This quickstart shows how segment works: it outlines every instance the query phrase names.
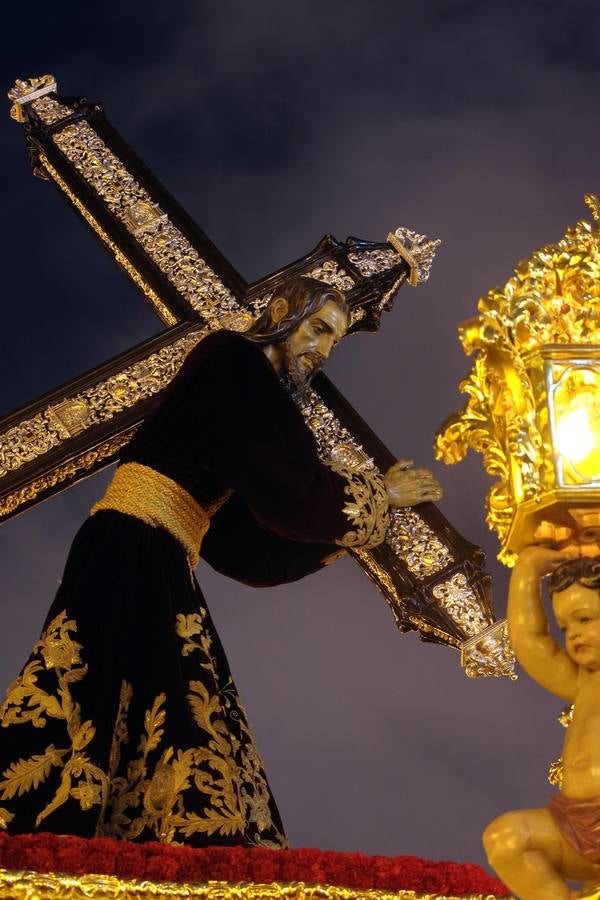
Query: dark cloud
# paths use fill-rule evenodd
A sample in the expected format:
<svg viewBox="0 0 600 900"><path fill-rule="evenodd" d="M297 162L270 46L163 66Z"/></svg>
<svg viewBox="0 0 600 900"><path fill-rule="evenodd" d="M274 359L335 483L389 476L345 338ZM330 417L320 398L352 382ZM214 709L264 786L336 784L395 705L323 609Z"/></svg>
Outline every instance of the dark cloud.
<svg viewBox="0 0 600 900"><path fill-rule="evenodd" d="M456 337L457 323L474 314L478 296L508 278L518 259L559 235L584 212L581 196L597 187L598 6L595 2L413 3L318 0L190 3L103 3L69 8L32 2L6 25L7 44L0 69L7 88L15 77L53 71L65 93L101 97L116 126L247 279L255 279L305 253L326 232L380 239L401 223L444 239L428 286L403 289L378 336L358 336L342 344L327 367L334 380L396 454L435 468L447 491L441 508L463 534L487 550L498 612L505 606L507 573L494 559L498 543L484 525L484 496L490 482L476 457L450 470L432 462L431 439L440 422L463 402L456 387L469 366ZM479 835L486 822L503 809L546 802L545 768L562 741L555 702L527 680L469 682L460 671L457 653L398 634L385 604L358 568L345 560L310 580L278 590L252 591L203 570L200 576L266 761L293 844L482 861ZM109 259L50 188L30 177L20 129L5 116L0 122L4 286L1 410L5 411L153 333L157 322ZM3 526L0 556L5 651L0 660L0 681L9 683L38 632L60 574L72 535L106 480L106 472Z"/></svg>

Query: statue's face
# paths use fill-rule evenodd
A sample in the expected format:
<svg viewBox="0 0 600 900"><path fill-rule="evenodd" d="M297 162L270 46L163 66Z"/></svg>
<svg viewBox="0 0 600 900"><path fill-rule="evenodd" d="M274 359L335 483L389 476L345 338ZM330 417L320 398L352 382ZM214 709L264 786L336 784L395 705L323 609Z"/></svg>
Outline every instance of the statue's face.
<svg viewBox="0 0 600 900"><path fill-rule="evenodd" d="M600 670L600 596L597 589L585 588L577 582L562 591L553 594L553 607L557 622L565 636L565 648L569 656L579 665L592 670Z"/></svg>
<svg viewBox="0 0 600 900"><path fill-rule="evenodd" d="M327 300L322 307L301 321L298 327L288 335L284 343L284 362L289 375L298 387L306 384L327 358L335 345L345 333L348 325L348 318L346 312L332 300Z"/></svg>

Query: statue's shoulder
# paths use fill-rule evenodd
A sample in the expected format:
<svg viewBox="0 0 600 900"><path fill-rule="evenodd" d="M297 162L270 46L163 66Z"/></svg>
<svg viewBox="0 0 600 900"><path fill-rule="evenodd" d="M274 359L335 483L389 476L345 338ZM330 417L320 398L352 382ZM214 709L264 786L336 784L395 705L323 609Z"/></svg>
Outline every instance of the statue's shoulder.
<svg viewBox="0 0 600 900"><path fill-rule="evenodd" d="M239 332L224 330L220 330L211 333L202 339L198 346L208 353L213 352L219 352L226 348L234 352L244 352L249 349L254 352L258 349L256 344L251 340Z"/></svg>
<svg viewBox="0 0 600 900"><path fill-rule="evenodd" d="M197 370L212 371L217 378L220 370L247 372L251 369L259 369L263 371L270 369L270 365L258 344L238 332L224 330L211 333L200 341L191 353L188 359L188 365Z"/></svg>

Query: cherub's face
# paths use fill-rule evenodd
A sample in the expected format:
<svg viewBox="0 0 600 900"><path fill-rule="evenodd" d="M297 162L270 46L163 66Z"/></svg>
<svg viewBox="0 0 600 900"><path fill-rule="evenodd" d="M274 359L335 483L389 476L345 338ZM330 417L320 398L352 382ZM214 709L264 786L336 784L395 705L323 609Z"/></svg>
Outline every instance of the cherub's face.
<svg viewBox="0 0 600 900"><path fill-rule="evenodd" d="M600 596L598 590L584 587L577 582L568 588L553 595L553 608L557 622L565 636L565 648L568 654L578 665L591 670L600 670Z"/></svg>

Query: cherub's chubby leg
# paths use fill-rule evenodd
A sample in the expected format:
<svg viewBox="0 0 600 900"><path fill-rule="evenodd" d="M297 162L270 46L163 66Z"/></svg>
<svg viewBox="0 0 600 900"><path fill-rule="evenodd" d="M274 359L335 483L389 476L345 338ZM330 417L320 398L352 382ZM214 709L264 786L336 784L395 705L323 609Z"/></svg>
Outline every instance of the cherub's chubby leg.
<svg viewBox="0 0 600 900"><path fill-rule="evenodd" d="M577 853L563 838L549 812L543 808L507 812L489 824L483 835L483 841L489 863L509 888L522 900L573 900L581 894L569 888L565 880L595 882L600 881L600 865L592 864Z"/></svg>

